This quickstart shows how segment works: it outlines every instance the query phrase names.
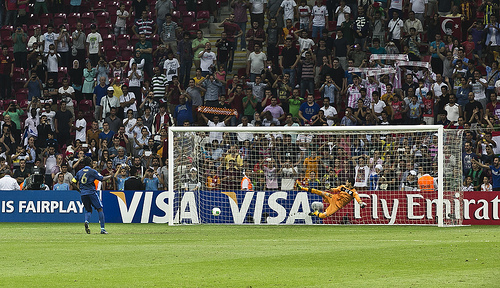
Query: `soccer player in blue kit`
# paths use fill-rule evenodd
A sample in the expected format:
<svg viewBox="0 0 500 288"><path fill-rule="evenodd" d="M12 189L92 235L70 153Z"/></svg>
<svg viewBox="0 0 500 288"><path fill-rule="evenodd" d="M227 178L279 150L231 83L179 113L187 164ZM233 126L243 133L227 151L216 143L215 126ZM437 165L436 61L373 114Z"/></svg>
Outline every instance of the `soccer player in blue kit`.
<svg viewBox="0 0 500 288"><path fill-rule="evenodd" d="M92 212L92 207L94 207L98 213L101 230L100 234L109 234L105 229L105 222L103 209L101 200L100 200L96 189L95 180L103 181L112 176L108 176L104 177L99 173L95 170L90 167L92 161L90 157L85 157L83 161L85 167L78 171L74 178L72 180L73 186L80 192L81 196L81 200L84 206L86 211L85 216L85 232L90 235L89 222Z"/></svg>

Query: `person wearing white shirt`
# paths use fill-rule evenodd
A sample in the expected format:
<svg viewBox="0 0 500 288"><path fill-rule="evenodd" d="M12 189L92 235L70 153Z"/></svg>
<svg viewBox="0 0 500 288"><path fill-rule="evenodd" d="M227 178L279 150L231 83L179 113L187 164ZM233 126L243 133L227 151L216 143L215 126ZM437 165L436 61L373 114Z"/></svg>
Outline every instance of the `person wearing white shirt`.
<svg viewBox="0 0 500 288"><path fill-rule="evenodd" d="M381 115L386 105L384 101L380 100L379 96L378 91L374 91L372 94L373 100L371 104L371 108L372 110L379 119L382 120L382 116Z"/></svg>
<svg viewBox="0 0 500 288"><path fill-rule="evenodd" d="M102 113L102 117L103 119L107 117L109 115L105 115L111 112L111 108L117 108L120 106L120 102L119 98L114 96L113 94L114 92L114 88L110 86L110 87L107 88L108 95L107 96L102 98L101 101Z"/></svg>
<svg viewBox="0 0 500 288"><path fill-rule="evenodd" d="M11 177L12 173L9 169L6 169L0 172L0 174L1 174L5 175L1 178L0 179L0 189L1 191L5 191L20 190L20 187L18 183L17 184L17 180Z"/></svg>
<svg viewBox="0 0 500 288"><path fill-rule="evenodd" d="M54 78L56 82L57 76L59 65L58 63L61 57L60 56L56 51L55 49L55 45L50 43L49 50L44 56L44 60L46 63L48 75L49 78Z"/></svg>
<svg viewBox="0 0 500 288"><path fill-rule="evenodd" d="M399 18L399 13L395 10L392 14L393 18L389 21L387 31L388 29L389 36L391 40L395 43L397 48L401 51L402 51L400 43L401 38L403 34L404 22L403 20Z"/></svg>
<svg viewBox="0 0 500 288"><path fill-rule="evenodd" d="M128 86L126 85L122 85L121 90L122 88L123 95L121 95L119 99L120 105L124 110L124 119L127 118L127 114L129 110L133 110L133 118L137 117L137 111L136 98L134 93L133 92L129 92Z"/></svg>
<svg viewBox="0 0 500 288"><path fill-rule="evenodd" d="M305 53L310 50L312 54L312 48L315 44L313 39L308 38L308 32L305 30L299 30L294 33L294 36L299 39L298 40L300 46L299 50L300 48L301 57L305 57ZM301 35L303 37L301 37L296 35Z"/></svg>
<svg viewBox="0 0 500 288"><path fill-rule="evenodd" d="M317 37L322 38L322 32L324 28L328 29L328 11L326 6L322 4L324 2L320 0L316 0L316 4L313 8L311 13L312 17L312 22L311 20L310 25L312 29L312 38L316 38Z"/></svg>
<svg viewBox="0 0 500 288"><path fill-rule="evenodd" d="M323 103L325 105L319 109L324 111L324 112L325 117L327 118L327 122L328 126L330 126L334 125L335 121L337 118L337 111L334 107L330 105L330 99L326 97L326 98L323 99Z"/></svg>
<svg viewBox="0 0 500 288"><path fill-rule="evenodd" d="M71 100L75 99L75 91L73 87L69 85L69 81L68 78L63 78L62 81L62 85L63 86L58 89L58 94L60 95L61 99L67 103L67 109L74 114L74 108L73 101Z"/></svg>
<svg viewBox="0 0 500 288"><path fill-rule="evenodd" d="M206 42L205 49L201 51L198 55L200 59L200 67L202 70L202 76L205 77L209 74L211 74L210 69L211 67L215 67L216 63L216 55L215 53L211 51L211 46L210 42Z"/></svg>
<svg viewBox="0 0 500 288"><path fill-rule="evenodd" d="M295 1L293 0L283 0L283 1L280 6L277 13L276 12L276 16L279 15L280 11L283 10L283 14L284 22L285 24L287 19L292 19L290 20L294 21L294 17L297 13L296 9L297 5Z"/></svg>
<svg viewBox="0 0 500 288"><path fill-rule="evenodd" d="M50 22L47 26L47 32L43 34L42 41L43 45L42 45L44 54L49 52L49 46L52 44L54 44L54 48L56 43L57 38L55 33L53 32L54 30L54 28L52 24Z"/></svg>
<svg viewBox="0 0 500 288"><path fill-rule="evenodd" d="M170 50L167 55L168 59L167 58L164 62L163 68L165 72L165 76L166 76L168 82L171 82L173 76L179 76L179 72L180 66L179 61L175 58L173 58L173 54Z"/></svg>
<svg viewBox="0 0 500 288"><path fill-rule="evenodd" d="M92 32L87 35L86 43L87 49L87 57L90 61L93 67L97 66L99 58L99 56L102 46L103 40L101 35L98 31L97 33L97 28L95 24L91 24L91 31Z"/></svg>
<svg viewBox="0 0 500 288"><path fill-rule="evenodd" d="M203 113L200 113L200 114L202 118L207 124L207 126L212 127L225 127L229 124L232 117L232 115L228 115L224 120L223 122L219 122L219 115L214 115L213 117L213 121L209 120ZM209 137L211 143L213 143L213 140L217 140L220 144L223 138L223 132L210 132Z"/></svg>
<svg viewBox="0 0 500 288"><path fill-rule="evenodd" d="M337 15L337 27L340 27L345 20L346 20L344 15L348 13L350 16L351 11L350 7L345 4L345 0L341 0L340 3L340 4L335 11L335 15Z"/></svg>
<svg viewBox="0 0 500 288"><path fill-rule="evenodd" d="M242 143L246 140L252 141L253 139L253 133L245 132L241 132L237 133L237 138L240 143ZM242 123L241 123L236 127L254 127L254 125L250 124L247 116L243 116L241 119Z"/></svg>
<svg viewBox="0 0 500 288"><path fill-rule="evenodd" d="M247 73L250 77L250 82L255 82L255 79L257 75L261 75L261 73L264 69L265 65L265 61L267 60L267 57L265 53L261 51L261 47L260 44L255 44L254 49L254 51L250 53L248 58L247 61Z"/></svg>
<svg viewBox="0 0 500 288"><path fill-rule="evenodd" d="M83 111L79 109L77 119L75 122L75 140L79 140L83 143L87 142L86 141L86 129L87 123L84 117Z"/></svg>

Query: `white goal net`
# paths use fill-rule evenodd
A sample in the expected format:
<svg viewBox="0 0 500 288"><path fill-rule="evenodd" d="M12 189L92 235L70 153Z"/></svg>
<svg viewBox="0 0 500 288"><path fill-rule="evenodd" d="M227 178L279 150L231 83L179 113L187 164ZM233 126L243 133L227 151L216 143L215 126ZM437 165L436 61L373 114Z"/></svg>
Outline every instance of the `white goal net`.
<svg viewBox="0 0 500 288"><path fill-rule="evenodd" d="M169 191L175 191L171 223L275 224L393 224L416 225L462 225L462 172L461 161L462 131L444 129L440 126L422 126L332 127L306 127L302 126L278 127L169 127ZM367 204L363 210L355 199L325 219L309 215L311 211L327 209L328 203L319 196L297 188L296 181L303 187L326 191L346 183L351 176L354 180L354 186L361 200Z"/></svg>

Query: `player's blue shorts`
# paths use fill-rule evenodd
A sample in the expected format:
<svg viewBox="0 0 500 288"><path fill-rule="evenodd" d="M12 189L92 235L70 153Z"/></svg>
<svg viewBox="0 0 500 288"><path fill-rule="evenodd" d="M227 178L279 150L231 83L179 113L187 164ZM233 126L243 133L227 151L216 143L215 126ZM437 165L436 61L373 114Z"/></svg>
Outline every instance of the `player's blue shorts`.
<svg viewBox="0 0 500 288"><path fill-rule="evenodd" d="M81 199L84 206L87 212L92 212L92 205L96 210L102 208L102 203L97 194L97 191L96 193L87 195L81 195Z"/></svg>

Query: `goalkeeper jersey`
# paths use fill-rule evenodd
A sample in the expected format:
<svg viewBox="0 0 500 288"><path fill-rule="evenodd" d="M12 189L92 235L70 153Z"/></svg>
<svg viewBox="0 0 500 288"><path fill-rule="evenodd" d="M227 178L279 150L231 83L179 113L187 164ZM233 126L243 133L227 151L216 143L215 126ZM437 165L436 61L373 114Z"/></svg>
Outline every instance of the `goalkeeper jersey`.
<svg viewBox="0 0 500 288"><path fill-rule="evenodd" d="M348 189L345 185L341 185L333 189L333 193L334 192L338 193L339 197L338 199L341 205L343 206L349 203L354 197L358 203L362 202L355 188Z"/></svg>

